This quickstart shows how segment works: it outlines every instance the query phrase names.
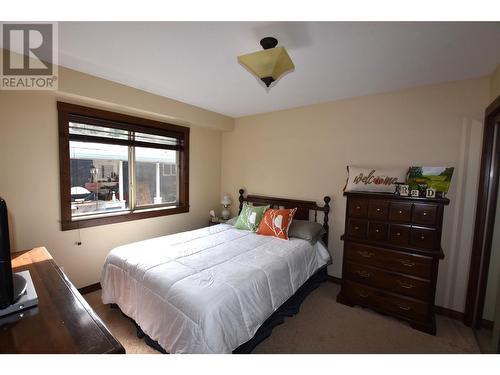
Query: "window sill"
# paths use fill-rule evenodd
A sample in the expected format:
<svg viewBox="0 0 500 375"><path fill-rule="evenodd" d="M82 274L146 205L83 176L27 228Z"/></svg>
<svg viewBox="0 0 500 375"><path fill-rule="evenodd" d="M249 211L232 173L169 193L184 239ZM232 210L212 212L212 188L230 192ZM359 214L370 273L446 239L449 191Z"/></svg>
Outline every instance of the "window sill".
<svg viewBox="0 0 500 375"><path fill-rule="evenodd" d="M164 216L189 212L189 206L178 206L176 207L158 208L137 210L132 212L119 212L89 217L83 217L74 219L71 221L65 221L61 222L61 230L64 231L98 226L118 223L143 219Z"/></svg>

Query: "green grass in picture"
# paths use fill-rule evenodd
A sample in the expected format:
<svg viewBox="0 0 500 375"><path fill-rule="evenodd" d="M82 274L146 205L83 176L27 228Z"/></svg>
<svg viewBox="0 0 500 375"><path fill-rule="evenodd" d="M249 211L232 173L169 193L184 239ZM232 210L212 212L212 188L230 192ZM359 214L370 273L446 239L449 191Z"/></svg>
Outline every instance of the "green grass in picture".
<svg viewBox="0 0 500 375"><path fill-rule="evenodd" d="M436 191L448 193L449 188L454 169L453 167L410 167L408 174L407 183L411 186L422 184L426 184L427 187L436 189Z"/></svg>

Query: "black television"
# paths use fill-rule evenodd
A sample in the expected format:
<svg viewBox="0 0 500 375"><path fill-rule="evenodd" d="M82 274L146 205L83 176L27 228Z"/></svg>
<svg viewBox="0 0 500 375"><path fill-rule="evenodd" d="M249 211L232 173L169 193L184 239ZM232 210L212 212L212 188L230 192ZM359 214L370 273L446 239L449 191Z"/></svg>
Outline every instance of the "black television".
<svg viewBox="0 0 500 375"><path fill-rule="evenodd" d="M14 291L12 270L11 263L11 255L8 220L7 207L5 200L0 197L0 309L4 309L14 302Z"/></svg>

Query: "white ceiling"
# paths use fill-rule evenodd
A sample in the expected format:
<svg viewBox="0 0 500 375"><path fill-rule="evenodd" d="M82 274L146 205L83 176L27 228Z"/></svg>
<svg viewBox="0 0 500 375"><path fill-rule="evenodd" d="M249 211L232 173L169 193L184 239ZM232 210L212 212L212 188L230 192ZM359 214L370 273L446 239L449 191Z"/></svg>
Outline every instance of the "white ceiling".
<svg viewBox="0 0 500 375"><path fill-rule="evenodd" d="M477 77L491 73L500 60L500 23L423 23L291 22L168 22L157 23L137 22L59 23L59 60L61 65L230 116L237 117L404 88ZM269 90L236 61L237 55L260 50L259 40L265 36L274 36L286 47L296 67L294 71L284 76Z"/></svg>

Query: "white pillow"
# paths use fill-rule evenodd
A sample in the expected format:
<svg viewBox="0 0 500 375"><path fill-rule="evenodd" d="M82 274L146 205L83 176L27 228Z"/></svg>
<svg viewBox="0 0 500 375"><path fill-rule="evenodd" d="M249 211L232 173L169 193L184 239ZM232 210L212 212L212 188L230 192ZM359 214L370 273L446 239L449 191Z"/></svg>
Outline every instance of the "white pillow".
<svg viewBox="0 0 500 375"><path fill-rule="evenodd" d="M394 193L396 187L395 182L405 183L408 169L407 167L403 168L398 167L390 168L365 167L347 166L348 176L344 190L345 191L356 191L379 192L387 192Z"/></svg>

